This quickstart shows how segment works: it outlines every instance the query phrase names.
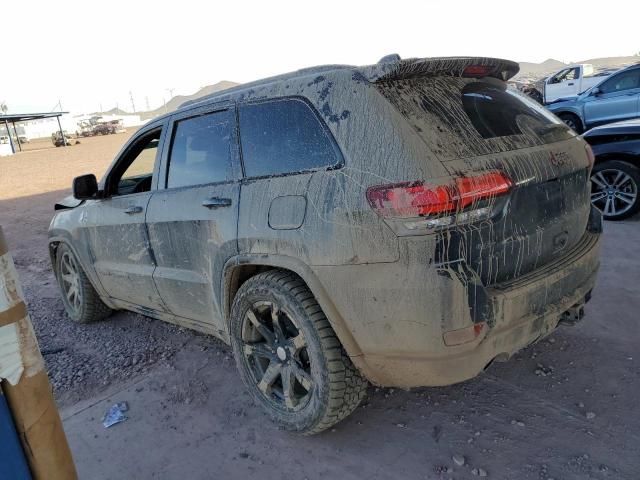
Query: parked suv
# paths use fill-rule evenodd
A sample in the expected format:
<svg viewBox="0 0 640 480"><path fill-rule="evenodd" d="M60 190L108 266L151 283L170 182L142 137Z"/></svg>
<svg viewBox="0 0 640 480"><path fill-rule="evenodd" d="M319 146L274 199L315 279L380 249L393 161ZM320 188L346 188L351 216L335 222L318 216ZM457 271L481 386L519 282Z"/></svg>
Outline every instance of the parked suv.
<svg viewBox="0 0 640 480"><path fill-rule="evenodd" d="M392 56L371 67L329 66L307 69L215 93L148 123L127 142L99 184L93 175L77 177L73 185L74 198L60 204L49 230L50 253L69 317L81 323L105 318L112 309L126 309L212 334L231 344L242 379L258 403L285 429L309 434L322 431L349 415L363 399L367 384L403 387L447 385L473 378L495 359L503 360L553 331L561 320L572 323L580 319L592 291L599 262L600 215L590 204L589 176L593 161L588 144L540 105L507 87L505 81L518 71L517 63L487 58L400 59Z"/></svg>
<svg viewBox="0 0 640 480"><path fill-rule="evenodd" d="M629 119L640 118L640 64L636 64L616 72L599 83L576 96L565 98L561 98L546 106L579 134L596 126Z"/></svg>

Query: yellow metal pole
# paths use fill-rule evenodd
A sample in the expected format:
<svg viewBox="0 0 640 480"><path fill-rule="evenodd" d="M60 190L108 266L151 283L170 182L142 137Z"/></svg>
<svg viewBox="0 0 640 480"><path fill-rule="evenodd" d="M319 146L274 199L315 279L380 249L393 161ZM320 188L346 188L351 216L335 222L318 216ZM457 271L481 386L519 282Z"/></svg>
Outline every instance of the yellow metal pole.
<svg viewBox="0 0 640 480"><path fill-rule="evenodd" d="M29 465L34 480L77 480L75 467L44 366L44 361L40 351L26 306L15 268L0 226L0 381Z"/></svg>

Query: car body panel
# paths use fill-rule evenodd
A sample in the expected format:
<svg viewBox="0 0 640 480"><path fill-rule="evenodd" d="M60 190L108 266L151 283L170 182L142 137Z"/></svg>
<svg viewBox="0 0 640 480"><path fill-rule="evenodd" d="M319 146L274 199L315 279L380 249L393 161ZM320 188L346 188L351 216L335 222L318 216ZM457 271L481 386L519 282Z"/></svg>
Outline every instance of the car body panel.
<svg viewBox="0 0 640 480"><path fill-rule="evenodd" d="M150 245L156 262L153 278L157 288L172 314L205 324L210 324L217 333L226 329L222 314L220 291L213 287L219 283L226 260L237 253L237 230L240 193L240 169L235 128L230 143L234 178L230 182L174 188L167 188L165 183L169 162L170 138L165 142L162 153L158 189L154 191L150 201L146 219ZM235 122L235 107L231 102L192 109L172 115L166 131L173 132L177 122L202 115L211 114L220 115ZM229 199L229 205L221 208L208 208L203 203L212 198Z"/></svg>
<svg viewBox="0 0 640 480"><path fill-rule="evenodd" d="M583 138L590 144L596 158L596 163L607 160L624 160L640 166L640 119L637 119L613 123L594 128L583 134Z"/></svg>
<svg viewBox="0 0 640 480"><path fill-rule="evenodd" d="M154 256L150 248L145 219L145 214L152 193L143 193L99 200L90 203L83 208L82 229L94 260L94 268L102 286L109 296L117 299L124 300L155 310L167 310L152 279L155 266ZM138 208L140 213L130 214L124 213L129 208Z"/></svg>

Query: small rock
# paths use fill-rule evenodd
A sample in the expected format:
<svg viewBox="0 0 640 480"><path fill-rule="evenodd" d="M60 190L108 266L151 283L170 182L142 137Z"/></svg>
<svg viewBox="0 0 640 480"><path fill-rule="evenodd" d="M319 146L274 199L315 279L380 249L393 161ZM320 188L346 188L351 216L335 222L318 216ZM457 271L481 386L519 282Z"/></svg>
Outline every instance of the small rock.
<svg viewBox="0 0 640 480"><path fill-rule="evenodd" d="M459 454L455 454L451 457L453 461L456 465L461 466L465 465L466 460L464 456Z"/></svg>
<svg viewBox="0 0 640 480"><path fill-rule="evenodd" d="M475 468L472 470L472 474L481 477L487 477L487 473L484 469L480 468Z"/></svg>
<svg viewBox="0 0 640 480"><path fill-rule="evenodd" d="M578 402L580 403L577 403L578 408L584 408L584 406L585 406L583 402Z"/></svg>
<svg viewBox="0 0 640 480"><path fill-rule="evenodd" d="M434 467L434 471L436 474L451 473L452 471L452 469L450 467L443 465L437 465Z"/></svg>
<svg viewBox="0 0 640 480"><path fill-rule="evenodd" d="M249 458L249 454L246 452L240 452L239 455L241 458L245 459Z"/></svg>
<svg viewBox="0 0 640 480"><path fill-rule="evenodd" d="M396 426L400 428L405 428L406 426L406 424L402 423L397 423Z"/></svg>
<svg viewBox="0 0 640 480"><path fill-rule="evenodd" d="M593 412L586 412L586 414L585 415L587 419L592 419L596 417L596 414Z"/></svg>

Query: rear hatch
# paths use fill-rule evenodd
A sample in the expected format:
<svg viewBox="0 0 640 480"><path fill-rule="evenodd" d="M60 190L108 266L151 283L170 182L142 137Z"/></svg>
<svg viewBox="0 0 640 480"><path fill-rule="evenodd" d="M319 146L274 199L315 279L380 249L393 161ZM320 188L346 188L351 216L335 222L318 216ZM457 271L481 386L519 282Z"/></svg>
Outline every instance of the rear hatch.
<svg viewBox="0 0 640 480"><path fill-rule="evenodd" d="M488 178L493 183L496 174L505 176L510 185L494 196L480 195L476 200L457 203L458 212L450 225L423 232L415 228L411 234L436 234L439 239L436 261L446 263L462 259L477 273L484 285L492 285L511 281L558 259L571 250L584 235L589 214L589 172L592 160L582 141L567 127L543 107L508 86L504 80L514 71L506 72L498 61L478 60L483 63L475 69L472 61L461 59L462 64L451 68L449 73L441 69L434 74L421 72L416 75L386 75L373 81L376 88L400 113L426 145L424 162L440 161L451 176L449 185L461 185L461 179ZM461 216L460 211L477 210L485 204L490 212L486 217Z"/></svg>

